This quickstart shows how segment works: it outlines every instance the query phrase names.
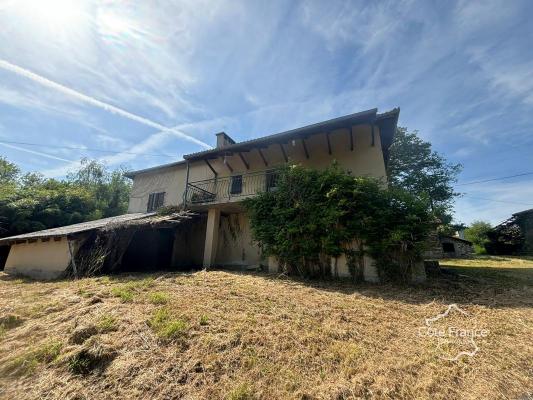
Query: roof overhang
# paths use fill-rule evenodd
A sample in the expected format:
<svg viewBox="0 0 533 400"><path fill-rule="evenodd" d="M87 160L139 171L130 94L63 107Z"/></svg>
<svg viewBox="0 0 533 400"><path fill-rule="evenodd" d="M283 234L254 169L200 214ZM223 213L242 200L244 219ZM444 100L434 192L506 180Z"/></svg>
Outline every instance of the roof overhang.
<svg viewBox="0 0 533 400"><path fill-rule="evenodd" d="M154 172L164 169L170 168L186 164L186 160L181 160L181 161L165 164L157 166L139 170L131 171L129 171L123 174L126 177L132 179L137 175Z"/></svg>
<svg viewBox="0 0 533 400"><path fill-rule="evenodd" d="M382 146L388 159L388 149L393 139L399 115L399 107L393 110L382 114L377 114L377 108L360 112L291 130L247 141L241 142L218 148L190 154L184 156L185 160L191 161L216 158L237 152L245 152L257 148L263 148L276 143L286 143L292 140L301 139L317 134L330 132L336 130L358 125L369 124L376 124L380 129Z"/></svg>

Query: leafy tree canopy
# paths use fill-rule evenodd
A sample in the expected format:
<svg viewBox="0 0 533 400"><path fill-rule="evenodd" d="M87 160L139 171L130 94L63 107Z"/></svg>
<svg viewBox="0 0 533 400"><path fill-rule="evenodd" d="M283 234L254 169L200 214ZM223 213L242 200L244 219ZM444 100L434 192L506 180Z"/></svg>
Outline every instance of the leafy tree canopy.
<svg viewBox="0 0 533 400"><path fill-rule="evenodd" d="M431 208L444 224L451 223L451 213L454 198L459 195L454 189L453 184L457 181L457 177L462 169L462 165L450 163L440 154L432 150L430 143L419 138L417 131L408 132L406 128L398 127L394 141L390 148L390 157L388 165L388 178L391 186L405 189L412 194L418 197L425 197L429 199Z"/></svg>
<svg viewBox="0 0 533 400"><path fill-rule="evenodd" d="M130 183L123 175L121 170L109 172L104 165L100 164L95 161L83 160L79 170L71 174L64 180L45 178L42 174L32 172L23 174L16 165L0 157L0 236L2 237L71 224L126 213L130 188Z"/></svg>
<svg viewBox="0 0 533 400"><path fill-rule="evenodd" d="M489 242L488 233L491 231L492 227L490 223L485 221L478 220L473 222L472 222L470 226L465 229L465 238L473 243L475 249L477 253L481 253L485 252L485 244Z"/></svg>

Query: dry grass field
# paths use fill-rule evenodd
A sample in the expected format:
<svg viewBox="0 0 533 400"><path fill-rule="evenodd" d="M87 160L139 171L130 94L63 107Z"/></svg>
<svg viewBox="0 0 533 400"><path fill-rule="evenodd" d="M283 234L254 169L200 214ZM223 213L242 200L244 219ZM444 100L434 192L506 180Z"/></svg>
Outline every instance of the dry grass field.
<svg viewBox="0 0 533 400"><path fill-rule="evenodd" d="M461 275L431 280L423 287L307 282L260 274L246 274L216 271L103 277L70 281L37 282L0 275L0 397L7 399L301 399L530 399L533 392L533 285L531 260L482 258L470 261L449 260L442 263L454 268ZM452 361L444 359L469 343L421 335L426 319L444 312L453 302L468 314L452 315L436 322L489 330L487 336L476 338L477 354Z"/></svg>

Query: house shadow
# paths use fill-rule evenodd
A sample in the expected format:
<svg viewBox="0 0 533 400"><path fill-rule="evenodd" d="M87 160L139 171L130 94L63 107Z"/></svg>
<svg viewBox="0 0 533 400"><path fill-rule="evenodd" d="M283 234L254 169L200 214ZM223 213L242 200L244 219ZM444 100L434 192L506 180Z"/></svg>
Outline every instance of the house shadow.
<svg viewBox="0 0 533 400"><path fill-rule="evenodd" d="M292 285L310 288L323 292L340 293L348 296L353 294L386 301L394 301L411 304L427 304L437 301L448 304L455 304L490 306L492 308L514 308L533 307L533 282L523 278L523 269L515 268L521 272L520 278L508 276L499 277L497 273L506 274L506 271L495 271L489 274L483 275L474 268L468 267L468 276L458 269L455 273L429 277L425 283L416 285L404 283L379 283L353 282L349 279L334 280L304 279L299 277L259 272L225 271L231 274L252 274L261 279L282 282L288 282ZM512 273L510 268L502 268L502 270L508 270ZM528 273L533 273L530 268Z"/></svg>

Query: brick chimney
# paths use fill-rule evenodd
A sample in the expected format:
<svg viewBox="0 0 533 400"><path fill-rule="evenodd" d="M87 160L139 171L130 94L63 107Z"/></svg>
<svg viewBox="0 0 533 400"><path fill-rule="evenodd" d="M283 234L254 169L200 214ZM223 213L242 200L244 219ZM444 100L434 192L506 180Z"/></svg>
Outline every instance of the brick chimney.
<svg viewBox="0 0 533 400"><path fill-rule="evenodd" d="M222 148L235 143L235 141L224 132L221 132L216 134L217 139L217 143L216 148Z"/></svg>

